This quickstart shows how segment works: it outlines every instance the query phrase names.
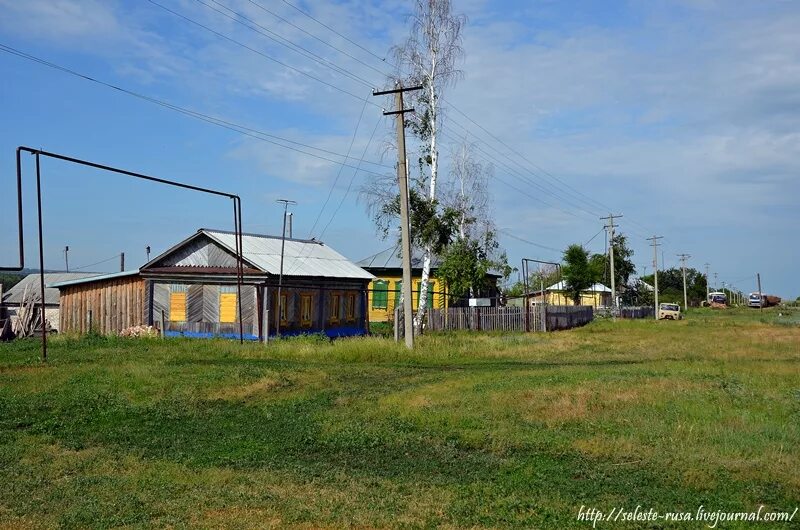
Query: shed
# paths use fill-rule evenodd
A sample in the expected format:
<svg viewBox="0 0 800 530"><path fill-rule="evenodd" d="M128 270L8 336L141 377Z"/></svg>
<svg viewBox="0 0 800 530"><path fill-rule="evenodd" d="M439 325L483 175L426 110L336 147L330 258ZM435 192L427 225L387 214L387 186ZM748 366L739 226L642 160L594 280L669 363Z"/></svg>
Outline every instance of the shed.
<svg viewBox="0 0 800 530"><path fill-rule="evenodd" d="M240 317L238 311L237 266L235 234L228 231L201 229L136 270L105 277L60 283L62 311L64 328L85 333L85 309L90 307L98 310L100 320L94 319L105 333L113 333L136 324L160 325L163 319L165 335L238 337ZM275 334L279 326L281 335L324 333L331 337L367 334L367 287L373 276L320 241L286 238L285 243L280 316L277 303L282 237L257 234L242 234L244 279L241 293L242 309L241 320L246 338L254 340Z"/></svg>
<svg viewBox="0 0 800 530"><path fill-rule="evenodd" d="M49 286L50 284L65 281L83 278L96 275L98 273L86 272L46 272L44 276L45 286L45 317L50 325L50 329L58 331L60 318L59 309L59 290ZM16 320L20 306L21 307L26 290L34 296L38 303L40 299L40 274L36 272L28 275L2 295L2 300L0 301L5 313L12 323Z"/></svg>

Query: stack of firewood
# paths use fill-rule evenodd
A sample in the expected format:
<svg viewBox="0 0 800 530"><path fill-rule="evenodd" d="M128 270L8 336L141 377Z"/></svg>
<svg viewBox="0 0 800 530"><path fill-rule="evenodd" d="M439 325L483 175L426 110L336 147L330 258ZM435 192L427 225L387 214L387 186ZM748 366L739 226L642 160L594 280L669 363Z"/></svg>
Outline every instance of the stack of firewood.
<svg viewBox="0 0 800 530"><path fill-rule="evenodd" d="M39 298L34 289L30 289L26 287L23 293L22 301L18 313L17 318L13 326L13 331L17 338L21 338L32 337L37 330L42 331L47 331L50 327L49 323L45 318L43 327L41 309L38 305Z"/></svg>

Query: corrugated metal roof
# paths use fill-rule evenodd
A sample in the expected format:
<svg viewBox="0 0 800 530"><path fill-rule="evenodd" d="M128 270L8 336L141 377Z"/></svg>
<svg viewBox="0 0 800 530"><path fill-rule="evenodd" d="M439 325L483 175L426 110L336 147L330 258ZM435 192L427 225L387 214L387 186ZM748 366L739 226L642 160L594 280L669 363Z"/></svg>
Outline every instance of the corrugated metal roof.
<svg viewBox="0 0 800 530"><path fill-rule="evenodd" d="M95 272L61 272L57 273L45 273L45 304L59 305L59 292L57 288L53 288L52 284L55 283L69 281L99 275ZM27 276L4 294L2 302L16 305L21 303L26 287L36 295L37 299L40 291L39 280L39 273L34 273Z"/></svg>
<svg viewBox="0 0 800 530"><path fill-rule="evenodd" d="M131 276L139 274L139 270L133 270L104 274L99 274L95 273L89 276L77 279L48 283L47 287L55 288L57 294L58 293L57 289L68 286L88 283ZM58 298L55 302L58 303Z"/></svg>
<svg viewBox="0 0 800 530"><path fill-rule="evenodd" d="M355 264L368 270L373 269L402 269L402 259L400 256L400 245L398 244L394 247L390 248L368 257ZM423 255L421 249L412 248L412 275L421 272L423 265ZM441 265L443 260L438 256L433 256L431 260L431 270L436 271ZM503 276L499 271L493 270L488 270L486 275L499 278Z"/></svg>
<svg viewBox="0 0 800 530"><path fill-rule="evenodd" d="M581 292L611 293L611 289L603 284L599 283L595 283L590 287ZM548 291L561 291L565 290L565 283L563 280L555 284L554 284L547 288Z"/></svg>
<svg viewBox="0 0 800 530"><path fill-rule="evenodd" d="M343 278L371 280L374 276L335 251L320 241L313 240L287 239L285 241L283 274L286 276ZM280 271L281 245L282 241L281 237L253 234L242 234L243 258L269 274L278 275ZM206 229L199 230L234 254L235 252L235 234L231 232Z"/></svg>

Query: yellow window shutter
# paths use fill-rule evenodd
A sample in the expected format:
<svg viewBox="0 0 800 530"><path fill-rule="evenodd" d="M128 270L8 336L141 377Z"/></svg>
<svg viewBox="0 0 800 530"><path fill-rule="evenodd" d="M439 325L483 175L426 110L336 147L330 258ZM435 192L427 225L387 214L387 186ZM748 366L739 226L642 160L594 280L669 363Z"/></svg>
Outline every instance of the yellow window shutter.
<svg viewBox="0 0 800 530"><path fill-rule="evenodd" d="M236 322L237 308L237 293L220 293L219 304L220 302L219 313L219 321L222 323L232 323Z"/></svg>
<svg viewBox="0 0 800 530"><path fill-rule="evenodd" d="M186 291L182 292L170 292L170 321L177 322L186 322Z"/></svg>

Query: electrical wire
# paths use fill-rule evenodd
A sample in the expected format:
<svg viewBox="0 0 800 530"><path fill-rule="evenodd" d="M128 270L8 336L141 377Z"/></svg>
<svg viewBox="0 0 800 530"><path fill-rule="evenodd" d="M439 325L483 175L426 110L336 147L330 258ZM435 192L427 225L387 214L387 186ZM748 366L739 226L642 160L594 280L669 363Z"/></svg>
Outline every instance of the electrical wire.
<svg viewBox="0 0 800 530"><path fill-rule="evenodd" d="M120 258L120 254L116 254L111 257L97 262L82 266L78 267L74 267L70 268L70 272L84 269L105 263Z"/></svg>
<svg viewBox="0 0 800 530"><path fill-rule="evenodd" d="M303 70L288 64L226 35L215 30L189 17L171 9L153 0L147 0L148 2L180 18L217 36L252 52L268 60L273 62L342 93L350 96L360 101L361 97L332 83L330 83ZM378 104L370 103L374 106L381 108Z"/></svg>
<svg viewBox="0 0 800 530"><path fill-rule="evenodd" d="M605 227L604 227L588 240L583 246L585 247L589 245L597 236L598 235L605 230Z"/></svg>
<svg viewBox="0 0 800 530"><path fill-rule="evenodd" d="M288 0L282 0L283 3L289 6L313 21L332 32L338 36L374 57L383 63L388 64L394 68L397 69L396 65L390 64L384 56L383 58L342 34L330 26L322 22Z"/></svg>
<svg viewBox="0 0 800 530"><path fill-rule="evenodd" d="M360 169L356 169L351 177L346 190L328 222L320 234L320 238L324 235L328 228L331 224L341 208L351 189L355 179ZM375 134L382 120L380 118L376 123L369 140L357 165L358 167L364 158L371 144Z"/></svg>
<svg viewBox="0 0 800 530"><path fill-rule="evenodd" d="M224 5L216 0L209 0L234 15L231 15L220 10L205 2L205 0L195 0L196 2L261 35L321 65L364 85L368 88L373 88L374 86L364 79L320 56L304 47L297 44L253 20L241 13Z"/></svg>
<svg viewBox="0 0 800 530"><path fill-rule="evenodd" d="M506 229L499 229L498 231L514 239L529 245L561 254L563 253L563 250L558 249L533 242L518 236L512 233Z"/></svg>
<svg viewBox="0 0 800 530"><path fill-rule="evenodd" d="M248 2L265 12L271 15L284 23L289 25L323 44L333 49L379 74L384 77L390 77L385 71L380 70L349 53L306 30L278 14L268 9L258 2L254 0L248 0Z"/></svg>
<svg viewBox="0 0 800 530"><path fill-rule="evenodd" d="M345 158L345 155L313 146L254 129L186 108L133 91L92 77L26 53L1 43L0 44L0 51L14 55L106 87L182 114L241 134L274 145L309 156L346 167L355 167L346 163L277 142L268 138L274 138L284 142L302 146L306 148ZM370 164L380 167L391 169L391 167L380 163L368 162ZM378 176L383 175L373 171L361 169L363 171Z"/></svg>
<svg viewBox="0 0 800 530"><path fill-rule="evenodd" d="M309 232L309 238L310 238L331 198L333 192L338 182L344 168L340 166L335 178L330 187L326 198L316 217L316 218ZM364 104L359 115L356 126L353 132L349 146L347 151L345 160L348 160L354 144L366 107L368 99L370 96L369 94L364 100Z"/></svg>

